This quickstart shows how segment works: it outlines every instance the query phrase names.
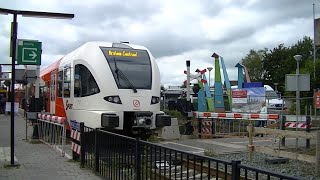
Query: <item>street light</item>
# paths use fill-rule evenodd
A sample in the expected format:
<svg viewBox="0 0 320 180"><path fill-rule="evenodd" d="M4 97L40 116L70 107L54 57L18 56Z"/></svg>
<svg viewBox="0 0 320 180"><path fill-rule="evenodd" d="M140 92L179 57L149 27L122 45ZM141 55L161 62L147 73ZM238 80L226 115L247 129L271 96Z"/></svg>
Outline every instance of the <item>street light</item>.
<svg viewBox="0 0 320 180"><path fill-rule="evenodd" d="M210 73L213 68L211 67L206 68L208 69L209 73L209 90L210 88L211 82Z"/></svg>
<svg viewBox="0 0 320 180"><path fill-rule="evenodd" d="M301 55L295 55L294 58L297 62L296 77L296 84L297 82L296 91L296 114L299 115L300 113L300 99L299 95L300 97L299 84L299 62L301 61L302 57Z"/></svg>
<svg viewBox="0 0 320 180"><path fill-rule="evenodd" d="M12 65L11 90L11 141L11 159L10 164L14 166L14 106L15 96L14 92L15 82L15 68L16 54L17 34L18 30L17 23L17 15L20 15L30 17L51 18L55 18L72 19L74 16L74 14L59 13L49 12L42 12L30 11L16 10L0 8L0 14L9 15L7 14L12 14L13 16L12 28L11 37L11 50L13 50L9 53L12 55L12 62L11 67Z"/></svg>
<svg viewBox="0 0 320 180"><path fill-rule="evenodd" d="M299 62L301 61L302 57L301 55L295 55L294 58L297 62L296 77L296 123L298 123L298 117L300 114L300 93L299 88L300 90L299 85ZM296 150L298 147L298 138L296 138ZM296 126L296 131L298 130L298 126Z"/></svg>

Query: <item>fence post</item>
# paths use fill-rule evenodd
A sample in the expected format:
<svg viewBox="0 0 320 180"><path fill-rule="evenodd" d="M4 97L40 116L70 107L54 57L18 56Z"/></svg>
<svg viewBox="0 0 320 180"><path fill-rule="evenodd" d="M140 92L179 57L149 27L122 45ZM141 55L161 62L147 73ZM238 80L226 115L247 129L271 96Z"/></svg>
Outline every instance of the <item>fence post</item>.
<svg viewBox="0 0 320 180"><path fill-rule="evenodd" d="M212 124L211 129L212 137L210 138L213 138L213 134L214 136L216 132L215 131L215 125L216 121L213 119L211 119Z"/></svg>
<svg viewBox="0 0 320 180"><path fill-rule="evenodd" d="M316 176L319 176L320 174L320 132L318 131L317 130L316 137Z"/></svg>
<svg viewBox="0 0 320 180"><path fill-rule="evenodd" d="M285 130L285 128L286 116L282 116L281 125L281 130ZM284 146L285 146L285 137L282 137L281 140L281 145Z"/></svg>
<svg viewBox="0 0 320 180"><path fill-rule="evenodd" d="M95 139L95 171L98 172L99 172L99 158L100 160L99 156L100 144L99 139L100 141L99 135L99 131L98 129L94 129Z"/></svg>
<svg viewBox="0 0 320 180"><path fill-rule="evenodd" d="M310 131L310 124L311 116L309 115L307 116L306 117L306 124L307 124L306 128L306 132L309 133ZM306 139L306 149L310 149L310 139Z"/></svg>
<svg viewBox="0 0 320 180"><path fill-rule="evenodd" d="M253 150L254 150L253 141L253 136L254 128L252 124L249 124L248 128L249 138L249 142L248 146L249 150L249 161L252 162Z"/></svg>
<svg viewBox="0 0 320 180"><path fill-rule="evenodd" d="M80 153L80 167L83 168L85 163L85 144L86 146L85 137L84 126L84 122L80 122L80 144L81 148Z"/></svg>
<svg viewBox="0 0 320 180"><path fill-rule="evenodd" d="M140 180L141 178L141 158L140 143L140 138L136 138L135 144L136 154L135 153L136 167L135 165L136 169L136 180Z"/></svg>
<svg viewBox="0 0 320 180"><path fill-rule="evenodd" d="M232 180L240 180L240 168L237 166L242 163L240 162L242 161L233 161L231 162L232 164Z"/></svg>

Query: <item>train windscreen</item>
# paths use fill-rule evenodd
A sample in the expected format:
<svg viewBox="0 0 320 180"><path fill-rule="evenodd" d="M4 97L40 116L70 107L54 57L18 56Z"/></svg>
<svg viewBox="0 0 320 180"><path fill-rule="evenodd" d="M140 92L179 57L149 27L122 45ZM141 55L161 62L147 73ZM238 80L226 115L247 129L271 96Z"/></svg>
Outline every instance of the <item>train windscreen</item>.
<svg viewBox="0 0 320 180"><path fill-rule="evenodd" d="M146 50L129 49L119 48L109 48L101 47L102 52L103 52L110 67L116 83L119 89L133 89L135 93L139 89L151 89L152 79L152 74L151 63L149 55Z"/></svg>

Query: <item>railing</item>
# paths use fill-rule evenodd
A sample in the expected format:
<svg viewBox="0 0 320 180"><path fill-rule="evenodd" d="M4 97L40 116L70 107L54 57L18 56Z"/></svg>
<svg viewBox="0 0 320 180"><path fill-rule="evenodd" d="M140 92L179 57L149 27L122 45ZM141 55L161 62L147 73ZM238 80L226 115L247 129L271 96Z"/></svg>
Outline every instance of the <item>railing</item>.
<svg viewBox="0 0 320 180"><path fill-rule="evenodd" d="M149 180L154 179L230 179L234 180L241 179L298 179L298 178L272 172L244 165L239 161L227 161L215 158L190 153L172 148L149 142L109 132L103 130L84 127L84 130L81 141L81 146L83 150L80 157L83 158L81 165L88 167L107 179Z"/></svg>
<svg viewBox="0 0 320 180"><path fill-rule="evenodd" d="M42 142L49 145L55 149L58 150L62 149L61 150L61 156L65 156L66 133L66 119L63 117L54 116L50 115L42 114L37 114L37 121L39 140Z"/></svg>

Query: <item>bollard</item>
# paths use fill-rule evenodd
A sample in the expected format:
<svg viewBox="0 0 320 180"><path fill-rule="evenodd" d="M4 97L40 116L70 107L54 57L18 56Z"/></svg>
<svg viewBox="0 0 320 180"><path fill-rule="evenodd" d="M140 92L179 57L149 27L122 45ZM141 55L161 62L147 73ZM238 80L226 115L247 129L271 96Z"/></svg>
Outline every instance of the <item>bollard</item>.
<svg viewBox="0 0 320 180"><path fill-rule="evenodd" d="M200 118L198 118L198 134L199 132L198 137L201 138L202 137L201 134L202 133L201 128L202 130L201 123L202 123Z"/></svg>
<svg viewBox="0 0 320 180"><path fill-rule="evenodd" d="M309 133L310 131L310 123L311 125L310 121L311 123L310 119L311 121L311 116L309 115L307 116L306 117L306 124L307 124L306 128L306 132ZM310 139L306 139L306 149L310 149Z"/></svg>
<svg viewBox="0 0 320 180"><path fill-rule="evenodd" d="M84 122L80 122L80 144L81 148L80 153L80 167L83 168L84 168L85 162L85 140L84 136L85 138L84 126Z"/></svg>
<svg viewBox="0 0 320 180"><path fill-rule="evenodd" d="M281 130L285 130L285 128L286 116L282 116L281 123ZM282 137L281 141L281 145L284 146L285 146L285 137Z"/></svg>
<svg viewBox="0 0 320 180"><path fill-rule="evenodd" d="M99 172L99 167L100 163L99 165L100 155L100 149L101 147L99 134L100 134L98 129L96 128L94 132L95 132L95 144L94 142L95 146L95 171L98 172Z"/></svg>
<svg viewBox="0 0 320 180"><path fill-rule="evenodd" d="M248 128L249 138L249 142L248 146L249 150L249 161L252 162L252 158L254 149L253 140L253 136L254 128L252 124L249 124Z"/></svg>

